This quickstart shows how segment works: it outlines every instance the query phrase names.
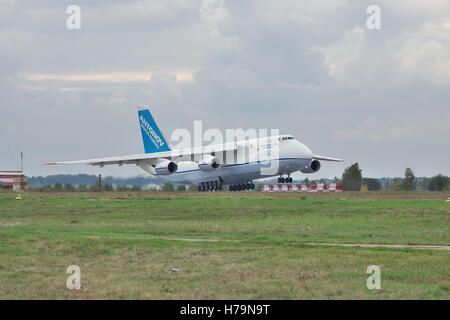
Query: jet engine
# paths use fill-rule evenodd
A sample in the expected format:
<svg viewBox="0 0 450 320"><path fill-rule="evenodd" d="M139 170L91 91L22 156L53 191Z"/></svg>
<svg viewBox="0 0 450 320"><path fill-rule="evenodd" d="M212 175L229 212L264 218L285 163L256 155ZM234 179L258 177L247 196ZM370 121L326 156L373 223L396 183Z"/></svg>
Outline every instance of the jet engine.
<svg viewBox="0 0 450 320"><path fill-rule="evenodd" d="M222 164L221 163L219 159L210 155L205 155L201 161L199 163L199 169L203 171L211 171L215 170L220 169Z"/></svg>
<svg viewBox="0 0 450 320"><path fill-rule="evenodd" d="M178 168L178 165L174 162L167 160L162 160L160 161L154 165L154 169L157 175L170 175L176 172Z"/></svg>
<svg viewBox="0 0 450 320"><path fill-rule="evenodd" d="M301 172L306 174L309 173L314 173L320 170L321 165L319 161L317 160L313 160L308 166L300 170Z"/></svg>

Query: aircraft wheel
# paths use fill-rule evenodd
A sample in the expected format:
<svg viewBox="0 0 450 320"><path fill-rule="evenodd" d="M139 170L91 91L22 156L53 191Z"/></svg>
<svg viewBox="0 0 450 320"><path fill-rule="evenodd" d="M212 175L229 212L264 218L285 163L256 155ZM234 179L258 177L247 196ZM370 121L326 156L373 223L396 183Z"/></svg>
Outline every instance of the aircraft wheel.
<svg viewBox="0 0 450 320"><path fill-rule="evenodd" d="M255 186L252 182L251 184L251 190L254 190L255 188Z"/></svg>
<svg viewBox="0 0 450 320"><path fill-rule="evenodd" d="M229 191L232 192L234 191L234 189L232 185L229 186Z"/></svg>
<svg viewBox="0 0 450 320"><path fill-rule="evenodd" d="M281 183L281 177L278 178L278 183Z"/></svg>

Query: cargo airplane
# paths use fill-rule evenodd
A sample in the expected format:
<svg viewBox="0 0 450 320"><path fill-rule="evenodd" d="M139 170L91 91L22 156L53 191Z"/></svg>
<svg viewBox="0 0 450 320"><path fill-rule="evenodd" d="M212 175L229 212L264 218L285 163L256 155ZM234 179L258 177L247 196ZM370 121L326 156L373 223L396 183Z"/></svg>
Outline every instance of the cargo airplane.
<svg viewBox="0 0 450 320"><path fill-rule="evenodd" d="M96 166L134 164L150 174L168 182L179 184L193 184L201 191L207 191L222 190L224 185L229 185L229 191L235 191L250 190L255 188L253 181L257 179L278 176L278 183L290 183L294 180L290 176L293 172L312 173L318 172L321 166L320 160L340 162L344 160L312 154L311 150L291 135L279 135L260 138L243 140L234 142L182 149L176 149L167 141L157 125L147 107L138 107L138 115L145 153L133 155L73 161L47 163L47 165L57 165L86 164ZM252 160L244 157L251 153L257 156Z"/></svg>

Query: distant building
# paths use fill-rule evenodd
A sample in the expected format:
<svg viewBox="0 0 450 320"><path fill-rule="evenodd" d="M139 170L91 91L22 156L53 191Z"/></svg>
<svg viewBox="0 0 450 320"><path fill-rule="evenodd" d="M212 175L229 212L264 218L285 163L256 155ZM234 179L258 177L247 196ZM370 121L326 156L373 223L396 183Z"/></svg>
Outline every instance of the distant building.
<svg viewBox="0 0 450 320"><path fill-rule="evenodd" d="M28 190L28 180L26 176L24 175L22 171L0 171L0 189L4 189L8 190L19 191Z"/></svg>

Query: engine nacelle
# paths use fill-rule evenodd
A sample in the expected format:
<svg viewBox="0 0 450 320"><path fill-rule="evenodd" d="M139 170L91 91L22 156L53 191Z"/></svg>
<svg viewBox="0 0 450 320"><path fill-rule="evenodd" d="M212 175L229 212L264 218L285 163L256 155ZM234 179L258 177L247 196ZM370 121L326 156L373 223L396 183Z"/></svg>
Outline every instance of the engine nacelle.
<svg viewBox="0 0 450 320"><path fill-rule="evenodd" d="M205 155L201 161L199 163L199 169L203 171L211 171L215 170L220 169L222 164L221 163L219 159L210 155Z"/></svg>
<svg viewBox="0 0 450 320"><path fill-rule="evenodd" d="M306 174L310 173L314 173L320 170L321 165L319 161L317 160L313 160L308 166L300 170L301 172Z"/></svg>
<svg viewBox="0 0 450 320"><path fill-rule="evenodd" d="M178 165L174 162L167 160L162 160L153 166L156 174L159 175L170 175L176 172L178 168Z"/></svg>

